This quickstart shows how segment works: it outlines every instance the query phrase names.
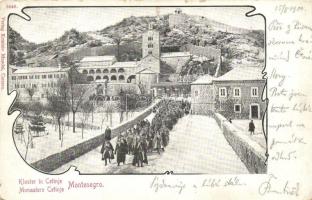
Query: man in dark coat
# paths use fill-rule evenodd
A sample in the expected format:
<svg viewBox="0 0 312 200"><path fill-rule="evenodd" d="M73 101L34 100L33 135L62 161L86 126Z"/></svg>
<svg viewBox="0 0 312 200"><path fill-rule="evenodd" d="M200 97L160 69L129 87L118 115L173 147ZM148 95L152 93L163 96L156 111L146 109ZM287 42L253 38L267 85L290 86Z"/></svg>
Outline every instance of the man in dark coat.
<svg viewBox="0 0 312 200"><path fill-rule="evenodd" d="M154 132L150 131L147 136L147 143L148 145L147 149L151 152L153 151L153 136L154 138L153 133Z"/></svg>
<svg viewBox="0 0 312 200"><path fill-rule="evenodd" d="M161 135L163 143L163 146L166 147L168 145L169 141L169 131L167 127L163 125L161 129Z"/></svg>
<svg viewBox="0 0 312 200"><path fill-rule="evenodd" d="M114 149L112 145L109 141L104 141L101 148L102 160L105 160L105 167L107 164L107 160L108 158L110 164L111 160L111 159L115 158L113 157L113 153Z"/></svg>
<svg viewBox="0 0 312 200"><path fill-rule="evenodd" d="M249 124L249 130L251 135L253 135L254 134L255 126L253 122L253 120L251 120Z"/></svg>
<svg viewBox="0 0 312 200"><path fill-rule="evenodd" d="M139 144L141 139L138 133L137 133L134 135L132 147L134 157L133 158L132 164L135 166L135 165L139 163L139 146L140 146Z"/></svg>
<svg viewBox="0 0 312 200"><path fill-rule="evenodd" d="M139 139L134 149L134 160L133 162L135 166L135 164L139 167L143 167L144 155L143 156L144 152L143 145L141 139ZM147 162L147 158L146 156L146 160Z"/></svg>
<svg viewBox="0 0 312 200"><path fill-rule="evenodd" d="M158 154L160 154L160 150L162 145L161 144L161 137L159 133L160 132L156 132L156 135L155 133L153 141L154 145L154 149L157 150Z"/></svg>
<svg viewBox="0 0 312 200"><path fill-rule="evenodd" d="M142 148L143 152L142 151L143 155L143 162L147 164L148 164L147 154L148 146L147 139L146 138L142 138L141 141Z"/></svg>
<svg viewBox="0 0 312 200"><path fill-rule="evenodd" d="M104 135L105 140L106 140L110 141L111 139L111 130L107 125Z"/></svg>
<svg viewBox="0 0 312 200"><path fill-rule="evenodd" d="M117 161L118 167L122 161L123 164L125 164L125 160L128 149L126 140L124 139L119 139L117 142L115 149L115 154L117 154Z"/></svg>
<svg viewBox="0 0 312 200"><path fill-rule="evenodd" d="M128 131L128 133L126 137L127 144L128 148L128 154L131 154L133 150L132 145L133 147L133 138L134 136L131 131L132 130Z"/></svg>

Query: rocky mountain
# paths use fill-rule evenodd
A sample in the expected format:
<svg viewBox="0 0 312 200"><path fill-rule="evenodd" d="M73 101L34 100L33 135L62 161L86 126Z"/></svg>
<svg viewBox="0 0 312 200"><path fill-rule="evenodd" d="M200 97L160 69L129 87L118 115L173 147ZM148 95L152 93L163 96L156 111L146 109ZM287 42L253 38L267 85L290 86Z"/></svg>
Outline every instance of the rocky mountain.
<svg viewBox="0 0 312 200"><path fill-rule="evenodd" d="M10 64L16 64L20 65L30 63L35 63L41 66L53 63L61 62L67 64L69 61L78 60L85 56L96 55L116 55L119 61L138 60L141 58L141 41L142 35L148 28L148 24L152 23L155 29L159 30L160 34L160 41L163 52L178 51L182 50L184 45L191 44L201 46L207 46L221 49L224 63L228 66L234 66L240 64L262 65L264 61L264 31L260 30L249 30L236 28L234 32L234 27L227 25L199 16L188 15L184 14L185 19L183 23L172 26L169 19L170 15L157 16L131 17L123 19L121 22L98 31L81 33L73 29L65 32L63 36L55 40L40 44L34 44L26 41L16 32L11 28L9 32L10 44L10 55L16 55L20 52L18 63L15 59L10 59ZM184 68L183 71L201 71L199 70L189 70Z"/></svg>
<svg viewBox="0 0 312 200"><path fill-rule="evenodd" d="M29 42L22 37L19 33L15 31L10 27L9 28L8 33L9 55L9 62L10 64L23 65L25 64L25 58L27 55L27 53L37 48L37 45L33 43Z"/></svg>

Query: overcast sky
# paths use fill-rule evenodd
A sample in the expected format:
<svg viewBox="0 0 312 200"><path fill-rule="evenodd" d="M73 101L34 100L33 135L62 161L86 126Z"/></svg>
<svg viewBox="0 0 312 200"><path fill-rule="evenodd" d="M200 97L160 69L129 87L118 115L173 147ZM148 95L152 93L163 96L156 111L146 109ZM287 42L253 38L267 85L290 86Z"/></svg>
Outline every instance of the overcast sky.
<svg viewBox="0 0 312 200"><path fill-rule="evenodd" d="M135 7L103 8L96 7L98 8L28 8L24 10L31 18L31 21L27 21L20 17L14 15L10 17L10 26L15 30L19 32L23 37L29 41L37 43L45 42L59 37L66 31L74 28L81 32L88 31L93 31L100 30L108 26L119 22L124 18L132 16L152 16L173 13L176 8L172 7ZM245 13L251 10L250 8L216 7L182 7L182 12L192 15L199 15L230 25L243 28L252 29L264 29L264 19L260 16L246 17Z"/></svg>

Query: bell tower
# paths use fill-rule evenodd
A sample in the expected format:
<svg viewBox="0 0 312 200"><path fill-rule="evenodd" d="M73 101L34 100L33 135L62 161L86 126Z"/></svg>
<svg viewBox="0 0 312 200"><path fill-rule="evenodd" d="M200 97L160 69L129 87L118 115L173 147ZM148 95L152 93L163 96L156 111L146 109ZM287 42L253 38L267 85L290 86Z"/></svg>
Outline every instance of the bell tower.
<svg viewBox="0 0 312 200"><path fill-rule="evenodd" d="M154 27L152 23L151 22L148 26L148 28L147 32L143 33L142 40L142 56L143 58L150 54L157 58L161 57L160 56L160 40L159 33L158 31L154 29Z"/></svg>

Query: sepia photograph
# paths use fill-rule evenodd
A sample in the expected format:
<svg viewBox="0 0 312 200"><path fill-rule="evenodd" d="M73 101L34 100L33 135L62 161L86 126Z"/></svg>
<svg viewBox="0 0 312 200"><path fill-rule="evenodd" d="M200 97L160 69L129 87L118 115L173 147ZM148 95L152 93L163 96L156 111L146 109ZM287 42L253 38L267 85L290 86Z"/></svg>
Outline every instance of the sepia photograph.
<svg viewBox="0 0 312 200"><path fill-rule="evenodd" d="M28 7L23 9L29 20L12 13L8 18L8 91L17 95L8 113L20 112L12 127L12 136L19 156L32 168L46 174L63 174L73 166L81 174L256 174L267 174L268 154L267 109L268 101L265 74L265 18L262 14L248 15L253 6L148 7Z"/></svg>

